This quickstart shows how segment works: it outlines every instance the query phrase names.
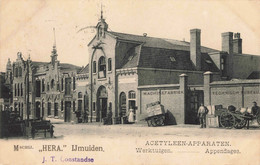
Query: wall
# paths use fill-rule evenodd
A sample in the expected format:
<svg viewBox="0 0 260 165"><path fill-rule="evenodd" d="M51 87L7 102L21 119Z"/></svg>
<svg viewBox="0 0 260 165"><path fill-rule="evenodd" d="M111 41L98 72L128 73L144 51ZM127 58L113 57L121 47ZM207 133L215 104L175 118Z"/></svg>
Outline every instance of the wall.
<svg viewBox="0 0 260 165"><path fill-rule="evenodd" d="M172 124L184 124L185 122L186 109L187 93L187 75L183 75L185 76L181 76L179 80L181 82L178 84L161 85L157 85L139 86L138 89L140 94L140 98L139 102L140 110L139 119L143 119L148 116L147 115L146 108L146 104L148 104L155 101L160 101L161 103L164 107L165 111L170 115L167 116L170 116L166 122Z"/></svg>
<svg viewBox="0 0 260 165"><path fill-rule="evenodd" d="M139 85L149 85L168 84L178 84L179 82L179 75L183 73L185 73L189 78L189 85L199 85L203 84L203 72L187 71L181 71L169 70L151 69L144 69L138 68L138 74L139 76L138 81ZM218 74L214 74L213 77L214 80L218 80L220 79L220 75Z"/></svg>
<svg viewBox="0 0 260 165"><path fill-rule="evenodd" d="M207 78L211 75L207 74L206 74L204 78L205 78L204 89L204 97L205 105L217 105L221 104L225 107L232 105L236 107L237 108L244 107L248 107L252 106L252 102L255 101L259 104L260 104L260 80L247 80L225 81L217 81L213 82L211 78Z"/></svg>

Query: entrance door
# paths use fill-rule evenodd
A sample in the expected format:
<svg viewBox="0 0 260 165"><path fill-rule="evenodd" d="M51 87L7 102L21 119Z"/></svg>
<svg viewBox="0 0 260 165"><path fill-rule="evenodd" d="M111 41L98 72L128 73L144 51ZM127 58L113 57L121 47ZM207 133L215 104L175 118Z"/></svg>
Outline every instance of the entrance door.
<svg viewBox="0 0 260 165"><path fill-rule="evenodd" d="M40 102L36 102L36 118L39 119L40 119Z"/></svg>
<svg viewBox="0 0 260 165"><path fill-rule="evenodd" d="M69 101L65 101L65 112L64 121L66 122L70 122L70 118L71 108L71 102Z"/></svg>

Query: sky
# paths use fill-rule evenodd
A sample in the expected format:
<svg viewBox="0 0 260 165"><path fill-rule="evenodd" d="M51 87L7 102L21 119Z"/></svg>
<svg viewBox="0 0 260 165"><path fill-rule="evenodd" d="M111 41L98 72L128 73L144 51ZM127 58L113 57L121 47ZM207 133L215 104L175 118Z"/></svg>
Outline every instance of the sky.
<svg viewBox="0 0 260 165"><path fill-rule="evenodd" d="M85 27L96 25L100 16L100 7L102 2L104 17L109 26L110 31L120 32L141 35L145 33L152 37L156 37L190 41L190 29L195 28L201 29L201 45L220 50L221 50L221 33L226 32L239 32L243 41L243 53L260 55L260 1L248 1L244 0L230 1L226 1L222 0L218 1L203 1L157 0L126 0L122 1L118 0L105 1L83 0L0 0L0 71L4 71L9 57L12 62L17 59L17 52L22 52L23 58L26 59L30 56L31 60L38 61L49 62L54 40L53 28L55 28L56 39L56 43L58 54L58 60L63 63L69 63L80 66L85 66L88 62L88 52L87 45L95 34L95 29L90 28L80 31L79 30Z"/></svg>

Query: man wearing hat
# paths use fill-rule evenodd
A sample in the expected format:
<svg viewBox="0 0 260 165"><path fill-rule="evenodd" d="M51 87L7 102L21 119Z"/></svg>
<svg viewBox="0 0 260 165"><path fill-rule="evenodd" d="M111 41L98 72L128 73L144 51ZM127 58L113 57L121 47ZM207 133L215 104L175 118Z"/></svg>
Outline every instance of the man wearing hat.
<svg viewBox="0 0 260 165"><path fill-rule="evenodd" d="M253 116L257 116L259 112L259 106L257 106L257 104L254 100L253 104L252 108L251 108Z"/></svg>

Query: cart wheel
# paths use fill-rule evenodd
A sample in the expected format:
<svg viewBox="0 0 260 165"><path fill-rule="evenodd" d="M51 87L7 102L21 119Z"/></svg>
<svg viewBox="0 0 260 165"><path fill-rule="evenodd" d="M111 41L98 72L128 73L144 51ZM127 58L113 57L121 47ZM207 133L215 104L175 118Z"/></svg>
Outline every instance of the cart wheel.
<svg viewBox="0 0 260 165"><path fill-rule="evenodd" d="M157 126L156 121L156 119L155 118L151 118L150 122L151 120L151 124L154 128L155 127Z"/></svg>
<svg viewBox="0 0 260 165"><path fill-rule="evenodd" d="M229 128L233 128L235 125L235 117L230 113L226 112L222 112L220 116L220 123L222 127Z"/></svg>
<svg viewBox="0 0 260 165"><path fill-rule="evenodd" d="M241 118L242 119L236 118L235 125L234 127L237 129L241 129L245 127L246 125L246 120Z"/></svg>
<svg viewBox="0 0 260 165"><path fill-rule="evenodd" d="M164 123L163 117L159 117L155 119L155 122L157 126L162 126Z"/></svg>
<svg viewBox="0 0 260 165"><path fill-rule="evenodd" d="M149 127L153 124L151 124L151 120L147 120L148 127Z"/></svg>

